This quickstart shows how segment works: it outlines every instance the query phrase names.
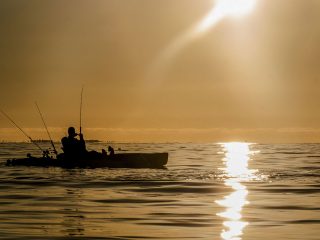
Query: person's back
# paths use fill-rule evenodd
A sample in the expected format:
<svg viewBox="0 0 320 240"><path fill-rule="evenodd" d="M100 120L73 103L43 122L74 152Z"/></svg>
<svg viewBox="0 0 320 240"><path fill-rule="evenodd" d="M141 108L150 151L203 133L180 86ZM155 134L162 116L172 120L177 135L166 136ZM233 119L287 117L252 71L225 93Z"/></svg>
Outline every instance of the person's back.
<svg viewBox="0 0 320 240"><path fill-rule="evenodd" d="M80 140L79 140L76 138L74 138L78 135L73 127L70 127L68 130L68 137L63 137L61 141L63 148L62 148L64 152L66 159L72 159L81 157L85 156L85 155L87 152L84 139L82 134L79 134Z"/></svg>

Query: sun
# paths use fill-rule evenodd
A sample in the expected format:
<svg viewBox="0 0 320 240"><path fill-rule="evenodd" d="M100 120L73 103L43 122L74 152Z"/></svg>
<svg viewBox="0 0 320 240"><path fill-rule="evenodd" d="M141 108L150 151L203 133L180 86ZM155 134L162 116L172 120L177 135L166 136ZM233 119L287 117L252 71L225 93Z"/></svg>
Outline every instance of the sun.
<svg viewBox="0 0 320 240"><path fill-rule="evenodd" d="M256 4L256 0L216 0L216 5L215 10L216 8L216 12L220 17L231 16L241 16L250 13L254 8Z"/></svg>
<svg viewBox="0 0 320 240"><path fill-rule="evenodd" d="M223 19L227 17L238 17L243 16L250 13L250 12L254 10L255 6L256 6L257 0L216 0L213 8L209 13L200 23L197 28L198 33L203 33L205 32L213 26Z"/></svg>

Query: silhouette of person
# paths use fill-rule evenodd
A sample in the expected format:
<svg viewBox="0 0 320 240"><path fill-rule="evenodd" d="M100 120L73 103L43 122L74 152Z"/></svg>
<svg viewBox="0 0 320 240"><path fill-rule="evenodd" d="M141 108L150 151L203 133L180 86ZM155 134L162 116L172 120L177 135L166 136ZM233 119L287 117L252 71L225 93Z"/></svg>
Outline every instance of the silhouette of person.
<svg viewBox="0 0 320 240"><path fill-rule="evenodd" d="M82 134L77 134L74 127L69 127L68 130L68 137L63 137L61 140L62 145L63 147L62 148L67 159L68 158L72 158L81 157L85 156L87 152L86 147L86 145ZM79 139L78 139L75 137L79 135Z"/></svg>

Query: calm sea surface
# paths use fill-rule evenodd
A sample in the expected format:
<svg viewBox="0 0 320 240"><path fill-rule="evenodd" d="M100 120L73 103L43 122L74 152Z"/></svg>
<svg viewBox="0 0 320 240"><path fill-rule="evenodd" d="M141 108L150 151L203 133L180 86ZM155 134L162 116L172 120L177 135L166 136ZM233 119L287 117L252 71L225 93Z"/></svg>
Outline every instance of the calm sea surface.
<svg viewBox="0 0 320 240"><path fill-rule="evenodd" d="M169 152L169 162L166 169L73 169L26 167L7 167L3 164L7 158L23 157L29 152L37 154L37 150L30 143L0 143L0 239L218 239L226 240L267 239L320 239L320 144L265 145L240 143L216 144L111 144L116 149L121 148L121 152ZM108 144L100 143L88 144L90 149L106 148Z"/></svg>

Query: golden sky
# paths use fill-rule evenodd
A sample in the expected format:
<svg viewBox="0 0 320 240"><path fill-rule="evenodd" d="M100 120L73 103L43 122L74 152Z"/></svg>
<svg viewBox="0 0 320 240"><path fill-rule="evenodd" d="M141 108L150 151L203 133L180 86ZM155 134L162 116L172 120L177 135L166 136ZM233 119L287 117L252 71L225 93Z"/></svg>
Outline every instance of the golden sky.
<svg viewBox="0 0 320 240"><path fill-rule="evenodd" d="M79 126L79 107L81 87L84 83L83 127L87 138L124 141L231 141L278 142L320 142L320 0L258 0L254 10L247 14L236 17L225 17L200 36L196 37L168 59L166 67L153 72L155 63L171 43L206 16L218 2L211 0L40 0L1 0L0 5L0 107L5 111L34 138L47 138L33 101L38 102L55 139L61 138L69 125ZM25 139L4 117L0 115L0 140Z"/></svg>

